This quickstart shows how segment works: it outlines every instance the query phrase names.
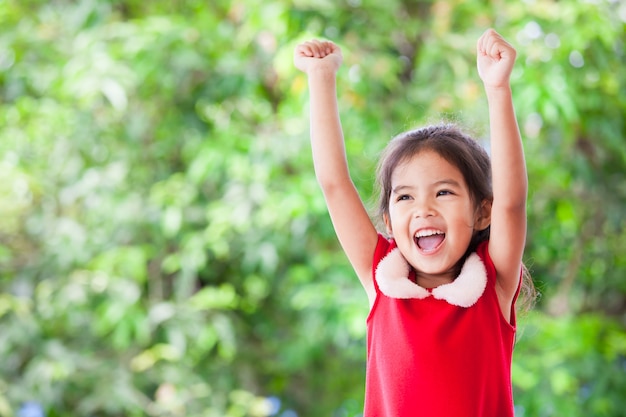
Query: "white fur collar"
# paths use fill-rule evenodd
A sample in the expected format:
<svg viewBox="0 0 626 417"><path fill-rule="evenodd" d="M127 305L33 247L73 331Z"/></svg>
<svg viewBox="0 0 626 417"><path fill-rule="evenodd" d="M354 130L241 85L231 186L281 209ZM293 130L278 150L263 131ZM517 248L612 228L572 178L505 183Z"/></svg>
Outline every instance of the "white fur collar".
<svg viewBox="0 0 626 417"><path fill-rule="evenodd" d="M469 307L475 304L483 293L487 283L487 273L484 265L476 253L472 253L466 260L459 275L453 282L439 286L429 291L408 279L410 266L396 247L381 260L376 270L375 277L381 292L388 297L404 299L412 298L423 299L432 295L436 299L445 300L450 304L462 307Z"/></svg>

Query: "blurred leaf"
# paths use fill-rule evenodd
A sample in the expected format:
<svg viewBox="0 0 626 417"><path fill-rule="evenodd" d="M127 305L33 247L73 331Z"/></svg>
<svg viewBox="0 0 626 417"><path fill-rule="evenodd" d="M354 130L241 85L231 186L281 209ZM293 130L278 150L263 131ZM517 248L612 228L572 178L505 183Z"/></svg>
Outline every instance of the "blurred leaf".
<svg viewBox="0 0 626 417"><path fill-rule="evenodd" d="M513 368L517 410L523 415L622 416L626 338L625 279L626 136L625 7L622 2L534 1L532 5L511 0L492 4L476 0L457 2L271 0L202 1L6 0L0 4L0 178L0 416L14 416L23 404L37 402L49 416L173 416L360 415L363 401L367 300L335 237L312 167L308 134L307 79L292 66L292 51L297 42L314 37L337 40L344 52L344 65L338 76L339 101L352 177L368 206L374 199L373 173L380 150L399 131L445 119L456 121L487 143L488 121L485 98L474 68L474 42L487 26L493 26L516 46L519 58L511 83L524 140L530 181L527 262L543 295L534 313L521 318Z"/></svg>

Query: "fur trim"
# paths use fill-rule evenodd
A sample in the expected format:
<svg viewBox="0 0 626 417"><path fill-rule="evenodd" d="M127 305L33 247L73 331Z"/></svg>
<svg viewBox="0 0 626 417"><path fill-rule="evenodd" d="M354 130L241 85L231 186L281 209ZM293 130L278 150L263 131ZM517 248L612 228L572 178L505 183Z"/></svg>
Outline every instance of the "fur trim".
<svg viewBox="0 0 626 417"><path fill-rule="evenodd" d="M459 275L453 282L442 285L432 290L432 294L435 298L444 300L451 304L463 307L469 307L476 303L483 293L486 287L487 281L487 274L486 269L480 258L476 253L472 253L466 260Z"/></svg>
<svg viewBox="0 0 626 417"><path fill-rule="evenodd" d="M453 282L434 288L431 292L408 279L410 269L409 265L398 249L394 248L380 262L375 273L376 281L382 293L390 298L407 299L412 298L423 299L431 295L436 299L445 300L450 304L466 308L475 304L484 292L487 282L486 268L478 255L474 252L467 258L458 277Z"/></svg>
<svg viewBox="0 0 626 417"><path fill-rule="evenodd" d="M415 298L422 299L430 296L430 293L425 289L414 283L408 279L409 271L409 265L399 250L396 248L390 252L380 261L375 274L378 285L383 294L392 298L399 298L403 299L410 298Z"/></svg>

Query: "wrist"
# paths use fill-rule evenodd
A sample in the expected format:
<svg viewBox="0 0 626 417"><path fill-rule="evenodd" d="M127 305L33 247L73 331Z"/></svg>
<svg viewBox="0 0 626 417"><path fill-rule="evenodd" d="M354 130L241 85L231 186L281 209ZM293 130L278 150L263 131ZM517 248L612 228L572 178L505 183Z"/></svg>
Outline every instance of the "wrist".
<svg viewBox="0 0 626 417"><path fill-rule="evenodd" d="M309 69L307 72L308 85L311 90L315 90L331 88L336 88L337 81L336 76L336 71L328 68L317 68L313 69Z"/></svg>
<svg viewBox="0 0 626 417"><path fill-rule="evenodd" d="M337 69L332 67L324 66L313 66L307 69L306 73L309 78L325 78L323 79L331 78L335 78L337 73Z"/></svg>
<svg viewBox="0 0 626 417"><path fill-rule="evenodd" d="M510 86L511 85L507 84L502 86L490 86L484 85L484 89L488 99L508 99L512 97L512 91Z"/></svg>

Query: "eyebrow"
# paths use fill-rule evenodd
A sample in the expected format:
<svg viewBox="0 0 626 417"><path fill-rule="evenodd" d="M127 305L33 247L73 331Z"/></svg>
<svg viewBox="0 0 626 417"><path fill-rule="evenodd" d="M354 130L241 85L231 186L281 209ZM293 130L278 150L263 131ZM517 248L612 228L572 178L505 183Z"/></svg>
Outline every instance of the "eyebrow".
<svg viewBox="0 0 626 417"><path fill-rule="evenodd" d="M434 185L449 185L457 187L461 187L461 184L457 181L453 179L447 178L449 179L445 179L435 182Z"/></svg>
<svg viewBox="0 0 626 417"><path fill-rule="evenodd" d="M395 187L390 191L395 194L399 194L405 191L409 190L413 190L415 187L407 185L400 185Z"/></svg>

